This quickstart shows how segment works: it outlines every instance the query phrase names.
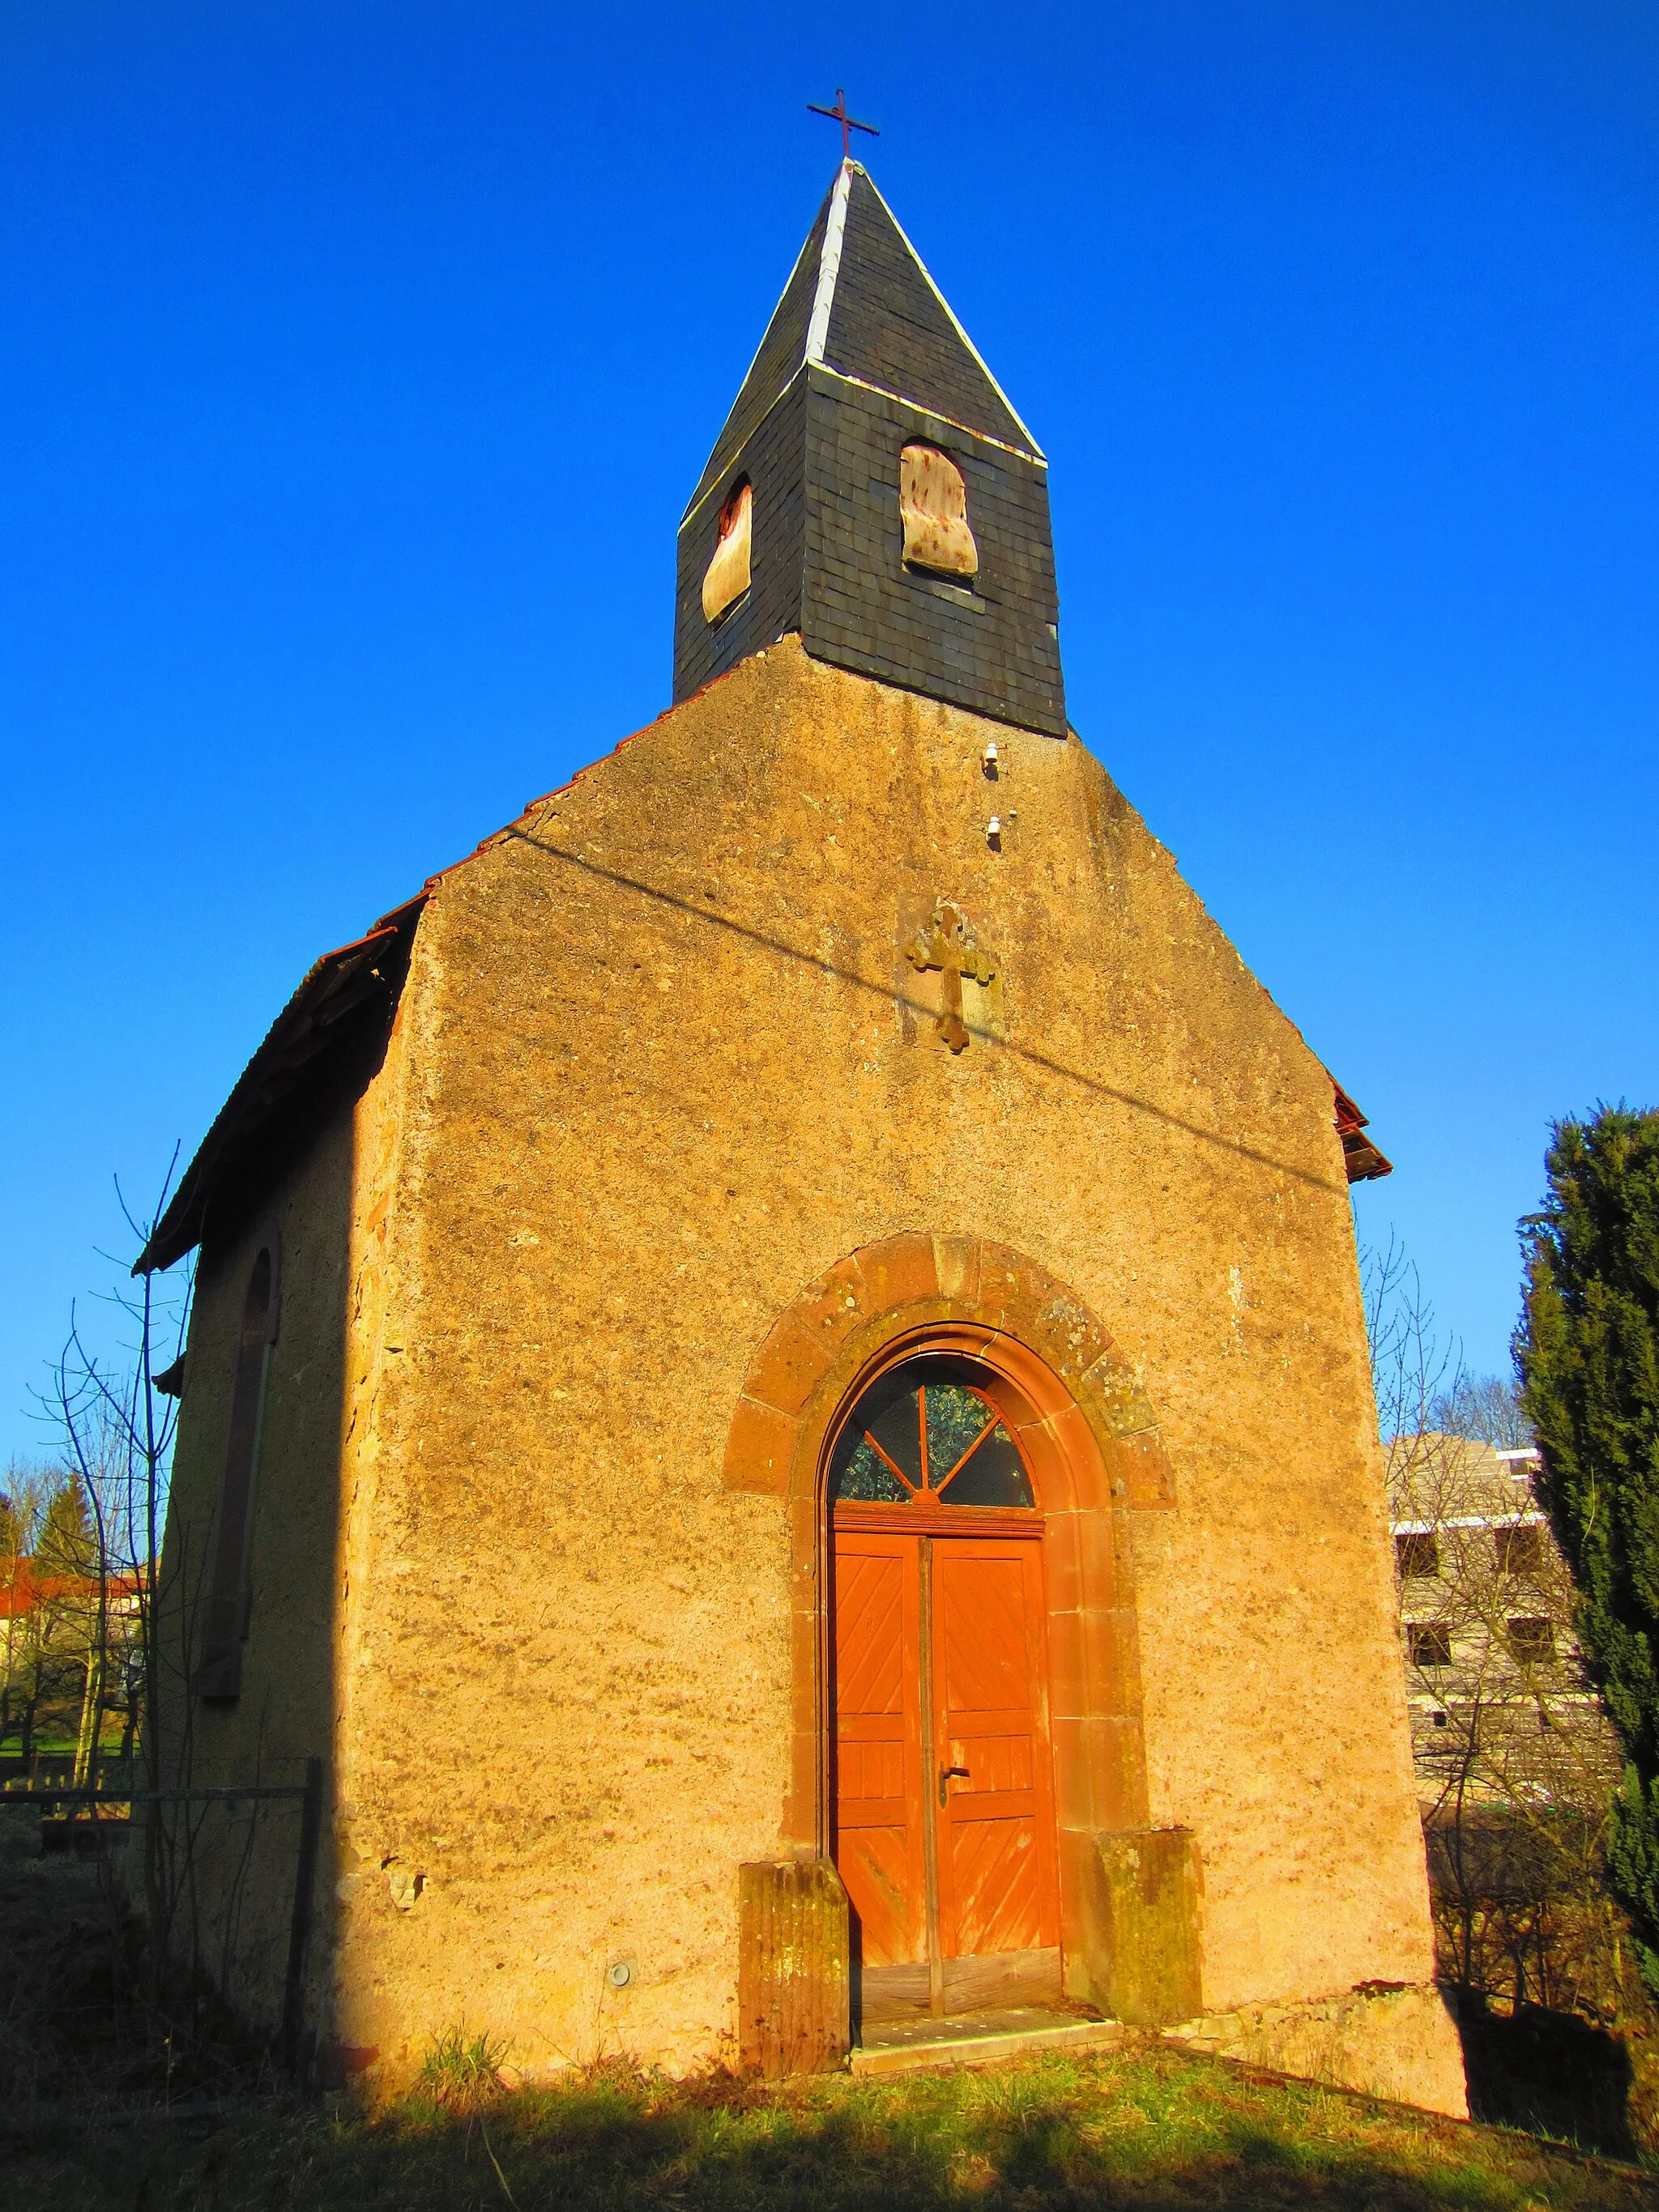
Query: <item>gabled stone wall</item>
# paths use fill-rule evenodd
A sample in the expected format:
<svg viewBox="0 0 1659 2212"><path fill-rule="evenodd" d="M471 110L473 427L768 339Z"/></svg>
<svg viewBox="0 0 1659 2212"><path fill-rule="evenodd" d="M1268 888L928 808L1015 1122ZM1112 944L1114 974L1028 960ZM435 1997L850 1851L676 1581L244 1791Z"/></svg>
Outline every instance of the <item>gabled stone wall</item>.
<svg viewBox="0 0 1659 2212"><path fill-rule="evenodd" d="M382 1177L388 1264L354 1269L347 1389L336 1589L331 2049L392 2081L416 2065L428 2035L461 2021L507 2036L528 2072L619 2049L677 2069L736 2054L739 1869L802 1850L794 1786L795 1635L803 1571L786 1498L725 1480L733 1419L762 1345L804 1290L860 1249L907 1237L1022 1254L1097 1318L1160 1425L1159 1496L1112 1538L1134 1605L1145 1768L1134 1826L1190 1832L1202 1874L1200 1960L1206 2012L1329 1999L1365 1981L1425 1984L1432 1966L1351 1214L1328 1076L1082 744L1014 729L816 662L788 639L662 718L434 885L400 1011L401 1106ZM996 954L999 989L950 1049L936 975L906 957L915 925L945 899ZM334 1206L365 1224L377 1205L363 1158ZM1441 2102L1462 2099L1453 2044Z"/></svg>

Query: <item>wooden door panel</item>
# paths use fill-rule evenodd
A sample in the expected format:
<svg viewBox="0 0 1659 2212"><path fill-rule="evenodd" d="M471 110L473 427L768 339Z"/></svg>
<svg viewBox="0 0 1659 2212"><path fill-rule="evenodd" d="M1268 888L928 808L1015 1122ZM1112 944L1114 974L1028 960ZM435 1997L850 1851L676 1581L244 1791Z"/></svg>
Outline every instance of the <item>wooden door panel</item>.
<svg viewBox="0 0 1659 2212"><path fill-rule="evenodd" d="M965 1541L937 1546L935 1560L949 1585L949 1600L941 1608L936 1642L943 1658L940 1683L945 1711L988 1713L1002 1711L1030 1712L1033 1697L1023 1565L1026 1546L1006 1547L987 1557L984 1545Z"/></svg>
<svg viewBox="0 0 1659 2212"><path fill-rule="evenodd" d="M896 1717L903 1712L905 1684L903 1622L908 1576L902 1540L878 1550L870 1540L850 1538L836 1546L836 1690L838 1715L843 1718Z"/></svg>
<svg viewBox="0 0 1659 2212"><path fill-rule="evenodd" d="M859 1924L862 1963L877 1966L926 1960L927 1925L921 1737L918 1550L915 1539L900 1535L837 1534L834 1556L835 1857Z"/></svg>
<svg viewBox="0 0 1659 2212"><path fill-rule="evenodd" d="M1053 1939L1045 1917L1042 1861L1030 1814L1011 1817L961 1819L953 1824L951 1863L954 1940L946 1945L950 1955L962 1957L1039 1948Z"/></svg>
<svg viewBox="0 0 1659 2212"><path fill-rule="evenodd" d="M926 1924L923 1881L907 1829L847 1824L839 1832L836 1864L859 1924L860 1963L866 1967L926 1961Z"/></svg>
<svg viewBox="0 0 1659 2212"><path fill-rule="evenodd" d="M857 1825L878 1825L894 1817L890 1808L903 1804L907 1793L906 1762L902 1743L889 1741L860 1741L849 1732L842 1736L839 1745L838 1804L860 1808L854 1817ZM898 1825L907 1825L902 1815Z"/></svg>
<svg viewBox="0 0 1659 2212"><path fill-rule="evenodd" d="M945 2008L947 2014L1010 2007L1058 2005L1063 1998L1061 1954L1058 1946L1043 1948L945 1960L943 1972Z"/></svg>
<svg viewBox="0 0 1659 2212"><path fill-rule="evenodd" d="M947 1959L1052 1948L1059 1940L1050 1768L1043 1685L1044 1628L1040 1550L1036 1544L963 1540L935 1544L932 1576L935 1742L940 1748L939 1765L967 1771L948 1778L936 1827L941 1945Z"/></svg>
<svg viewBox="0 0 1659 2212"><path fill-rule="evenodd" d="M1024 1715L981 1717L973 1734L955 1735L947 1740L949 1758L940 1763L968 1770L969 1780L960 1781L954 1787L974 1800L973 1810L982 1818L1019 1808L987 1803L988 1798L1011 1794L1027 1797L1036 1786L1035 1746L1029 1713ZM1008 1729L987 1727L986 1720L1006 1721Z"/></svg>

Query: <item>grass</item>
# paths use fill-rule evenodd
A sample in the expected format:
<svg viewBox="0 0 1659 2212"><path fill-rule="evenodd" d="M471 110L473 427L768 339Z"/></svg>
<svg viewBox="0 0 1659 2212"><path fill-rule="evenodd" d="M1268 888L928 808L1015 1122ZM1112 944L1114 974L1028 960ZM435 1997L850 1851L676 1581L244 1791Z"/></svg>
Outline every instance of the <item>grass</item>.
<svg viewBox="0 0 1659 2212"><path fill-rule="evenodd" d="M415 2090L416 2100L453 2112L468 2112L496 2096L504 2089L500 2069L508 2055L507 2044L482 2033L469 2036L464 2027L456 2027L434 2038L421 2067Z"/></svg>
<svg viewBox="0 0 1659 2212"><path fill-rule="evenodd" d="M73 1758L78 1747L78 1730L49 1729L37 1730L33 1745L33 1753L51 1761ZM21 1767L21 1750L14 1737L0 1754L15 1767ZM119 1745L118 1731L112 1738L106 1730L102 1747L107 1750L112 1742Z"/></svg>
<svg viewBox="0 0 1659 2212"><path fill-rule="evenodd" d="M878 2208L1349 2208L1359 2212L1619 2212L1659 2204L1659 2184L1641 2171L1573 2154L1503 2130L1461 2126L1150 2045L1139 2051L1031 2060L996 2072L917 2075L878 2081L841 2076L769 2087L720 2076L675 2084L616 2065L573 2075L556 2087L494 2095L462 2113L428 2087L386 2113L251 2103L191 2116L98 2119L83 2112L0 2121L7 2212L172 2212L209 2206L220 2212L609 2212L661 2206L663 2212L873 2212Z"/></svg>

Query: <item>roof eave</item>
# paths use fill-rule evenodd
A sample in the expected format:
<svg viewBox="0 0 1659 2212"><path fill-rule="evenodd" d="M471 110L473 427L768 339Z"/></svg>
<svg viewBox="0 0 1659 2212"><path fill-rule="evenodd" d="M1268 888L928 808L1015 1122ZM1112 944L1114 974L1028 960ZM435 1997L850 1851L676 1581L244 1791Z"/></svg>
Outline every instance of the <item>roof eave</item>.
<svg viewBox="0 0 1659 2212"><path fill-rule="evenodd" d="M332 1057L363 1006L402 981L390 981L392 969L401 968L428 893L424 890L382 918L365 937L325 955L313 965L269 1030L228 1095L132 1268L135 1276L172 1266L201 1242L210 1202L237 1162L246 1144L270 1122L325 1059Z"/></svg>
<svg viewBox="0 0 1659 2212"><path fill-rule="evenodd" d="M1347 1182L1351 1186L1358 1182L1380 1179L1393 1173L1393 1164L1363 1132L1369 1127L1368 1119L1334 1078L1331 1078L1334 1097L1334 1125L1342 1145Z"/></svg>

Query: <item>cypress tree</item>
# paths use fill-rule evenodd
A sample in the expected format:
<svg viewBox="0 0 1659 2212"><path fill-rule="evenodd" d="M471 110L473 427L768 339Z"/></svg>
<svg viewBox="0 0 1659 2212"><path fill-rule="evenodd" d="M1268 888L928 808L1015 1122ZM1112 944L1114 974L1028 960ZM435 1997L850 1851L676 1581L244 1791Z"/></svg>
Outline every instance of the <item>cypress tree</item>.
<svg viewBox="0 0 1659 2212"><path fill-rule="evenodd" d="M1659 1995L1659 1111L1632 1112L1622 1105L1555 1124L1546 1160L1547 1194L1543 1210L1523 1224L1528 1243L1524 1310L1514 1347L1527 1411L1541 1455L1540 1495L1577 1585L1577 1632L1588 1670L1600 1689L1625 1751L1626 1778L1613 1805L1609 1863L1613 1881L1631 1914L1645 1981Z"/></svg>

